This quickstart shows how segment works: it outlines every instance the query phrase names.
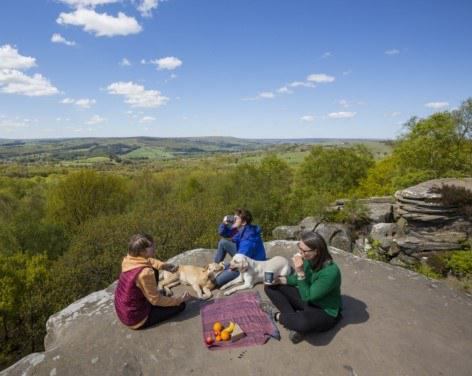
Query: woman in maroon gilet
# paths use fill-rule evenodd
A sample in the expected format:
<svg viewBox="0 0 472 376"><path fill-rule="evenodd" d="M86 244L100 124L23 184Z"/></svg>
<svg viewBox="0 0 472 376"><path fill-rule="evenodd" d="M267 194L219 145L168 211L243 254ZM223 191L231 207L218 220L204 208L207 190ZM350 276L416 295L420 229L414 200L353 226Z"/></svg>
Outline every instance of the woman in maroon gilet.
<svg viewBox="0 0 472 376"><path fill-rule="evenodd" d="M179 297L166 297L159 292L157 287L158 277L158 270L176 271L177 267L171 264L162 262L154 258L155 252L155 246L152 236L145 234L137 234L132 237L129 243L127 256L123 259L121 272L115 292L115 309L118 317L123 324L133 329L140 329L154 325L175 315L184 310L186 301L192 296L187 292Z"/></svg>

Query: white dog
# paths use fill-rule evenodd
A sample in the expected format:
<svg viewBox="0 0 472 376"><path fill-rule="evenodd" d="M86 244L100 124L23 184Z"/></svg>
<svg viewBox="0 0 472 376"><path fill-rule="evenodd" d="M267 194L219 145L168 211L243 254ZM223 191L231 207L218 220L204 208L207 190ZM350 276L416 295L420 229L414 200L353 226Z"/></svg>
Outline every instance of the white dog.
<svg viewBox="0 0 472 376"><path fill-rule="evenodd" d="M224 295L229 295L239 290L248 289L252 288L257 283L264 282L264 274L266 271L270 271L274 273L274 279L281 276L287 277L291 273L291 268L287 259L281 256L276 256L266 261L257 261L241 254L236 254L232 259L230 263L230 269L239 271L241 275L221 287L220 290L225 290L233 286L234 287L224 292ZM241 283L242 281L243 285L236 286L234 285Z"/></svg>
<svg viewBox="0 0 472 376"><path fill-rule="evenodd" d="M212 295L211 290L215 288L214 279L216 276L224 270L224 263L212 263L203 268L192 265L180 265L177 271L173 273L165 271L159 275L164 277L159 284L159 288L164 289L167 295L172 295L170 288L180 284L191 285L195 292L196 292L199 299L209 299Z"/></svg>

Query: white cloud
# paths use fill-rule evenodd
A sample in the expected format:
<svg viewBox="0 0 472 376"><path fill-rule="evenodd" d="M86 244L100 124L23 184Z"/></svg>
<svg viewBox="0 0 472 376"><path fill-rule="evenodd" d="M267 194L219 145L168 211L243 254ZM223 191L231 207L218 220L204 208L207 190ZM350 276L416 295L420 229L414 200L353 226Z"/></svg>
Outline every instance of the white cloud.
<svg viewBox="0 0 472 376"><path fill-rule="evenodd" d="M139 121L139 123L149 123L154 121L155 119L154 117L150 116L146 116L142 117Z"/></svg>
<svg viewBox="0 0 472 376"><path fill-rule="evenodd" d="M0 128L2 131L11 132L20 128L26 128L30 127L30 123L29 119L23 119L18 117L14 118L8 118L4 116L0 116Z"/></svg>
<svg viewBox="0 0 472 376"><path fill-rule="evenodd" d="M332 53L328 51L329 52L322 53L324 54L320 57L323 59L324 59L328 58L332 56Z"/></svg>
<svg viewBox="0 0 472 376"><path fill-rule="evenodd" d="M430 102L425 104L425 107L431 108L437 110L444 109L450 106L448 102Z"/></svg>
<svg viewBox="0 0 472 376"><path fill-rule="evenodd" d="M139 62L142 64L146 64L147 63L145 59L143 59Z"/></svg>
<svg viewBox="0 0 472 376"><path fill-rule="evenodd" d="M8 44L0 46L0 69L11 69L24 70L36 66L36 59L32 57L23 56L18 53L18 50Z"/></svg>
<svg viewBox="0 0 472 376"><path fill-rule="evenodd" d="M107 88L108 94L121 95L125 97L125 102L133 107L153 108L163 106L169 101L168 97L162 95L160 91L156 90L146 90L143 86L136 84L132 82L118 82L110 84Z"/></svg>
<svg viewBox="0 0 472 376"><path fill-rule="evenodd" d="M306 122L313 122L315 121L315 117L312 115L305 115L301 117L300 120Z"/></svg>
<svg viewBox="0 0 472 376"><path fill-rule="evenodd" d="M284 86L277 89L277 93L284 94L291 94L294 92L291 90L286 86Z"/></svg>
<svg viewBox="0 0 472 376"><path fill-rule="evenodd" d="M77 8L91 7L92 8L96 6L101 5L109 4L118 2L121 0L57 0L59 1L70 6Z"/></svg>
<svg viewBox="0 0 472 376"><path fill-rule="evenodd" d="M329 83L334 81L335 79L335 77L324 74L311 74L307 77L307 81L319 83Z"/></svg>
<svg viewBox="0 0 472 376"><path fill-rule="evenodd" d="M353 118L356 114L356 112L348 112L340 111L342 112L337 112L329 113L328 116L329 118L338 119Z"/></svg>
<svg viewBox="0 0 472 376"><path fill-rule="evenodd" d="M308 82L294 81L289 84L290 87L307 87L312 88L316 87L316 85L310 82Z"/></svg>
<svg viewBox="0 0 472 376"><path fill-rule="evenodd" d="M164 58L152 60L149 62L156 65L158 70L165 70L163 69L169 70L173 70L179 67L183 64L181 60L175 57L166 57Z"/></svg>
<svg viewBox="0 0 472 376"><path fill-rule="evenodd" d="M342 72L343 76L346 76L351 74L352 72L352 70L346 70L348 71L344 71Z"/></svg>
<svg viewBox="0 0 472 376"><path fill-rule="evenodd" d="M389 49L391 50L386 50L384 53L387 55L396 55L400 53L401 52L397 49Z"/></svg>
<svg viewBox="0 0 472 376"><path fill-rule="evenodd" d="M77 99L77 100L69 98L66 98L62 100L61 103L66 104L73 104L83 109L87 109L91 107L92 105L96 104L96 100L94 99L82 98L84 99Z"/></svg>
<svg viewBox="0 0 472 376"><path fill-rule="evenodd" d="M40 74L34 74L33 76L29 76L17 70L9 69L0 69L0 90L5 93L12 94L17 94L29 96L44 96L53 95L59 93L58 89L51 85L48 79L47 79Z"/></svg>
<svg viewBox="0 0 472 376"><path fill-rule="evenodd" d="M350 107L350 103L346 100L345 99L341 99L339 102L339 103L342 107L346 108Z"/></svg>
<svg viewBox="0 0 472 376"><path fill-rule="evenodd" d="M122 58L122 59L119 64L119 65L124 66L131 66L131 62L126 58Z"/></svg>
<svg viewBox="0 0 472 376"><path fill-rule="evenodd" d="M392 112L390 115L390 117L397 117L401 115L401 112Z"/></svg>
<svg viewBox="0 0 472 376"><path fill-rule="evenodd" d="M140 4L137 9L141 14L143 17L147 17L151 16L152 10L157 8L159 0L142 0Z"/></svg>
<svg viewBox="0 0 472 376"><path fill-rule="evenodd" d="M76 44L76 42L65 39L62 35L58 33L54 33L51 38L51 42L56 43L61 43L70 46L75 46Z"/></svg>
<svg viewBox="0 0 472 376"><path fill-rule="evenodd" d="M273 99L275 96L273 92L261 92L258 94L258 98L265 99Z"/></svg>
<svg viewBox="0 0 472 376"><path fill-rule="evenodd" d="M80 8L70 13L60 13L60 14L56 21L58 24L65 25L83 26L83 29L88 32L93 33L97 36L106 36L110 37L118 35L124 36L141 32L142 28L138 23L135 18L128 16L121 12L119 12L117 18L106 13L98 13L91 9Z"/></svg>
<svg viewBox="0 0 472 376"><path fill-rule="evenodd" d="M106 121L107 120L99 115L94 115L85 123L88 125L94 125L102 123Z"/></svg>

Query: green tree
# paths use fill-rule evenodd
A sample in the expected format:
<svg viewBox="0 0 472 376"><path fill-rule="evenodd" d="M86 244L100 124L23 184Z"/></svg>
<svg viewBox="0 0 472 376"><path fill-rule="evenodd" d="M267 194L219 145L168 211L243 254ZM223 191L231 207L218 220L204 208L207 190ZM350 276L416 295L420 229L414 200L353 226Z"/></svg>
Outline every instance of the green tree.
<svg viewBox="0 0 472 376"><path fill-rule="evenodd" d="M406 125L407 132L399 141L394 149L393 155L398 161L398 175L403 175L411 173L418 174L419 171L422 178L426 176L433 178L449 176L458 176L472 173L472 152L470 140L467 140L461 132L457 120L449 113L446 112L434 114L426 119L419 120L415 119L410 120Z"/></svg>
<svg viewBox="0 0 472 376"><path fill-rule="evenodd" d="M122 177L104 173L100 173L90 170L83 170L70 174L58 182L52 189L48 196L48 202L50 214L54 220L64 224L70 230L72 230L89 219L103 214L120 213L124 210L129 200L129 193L127 187L127 181Z"/></svg>

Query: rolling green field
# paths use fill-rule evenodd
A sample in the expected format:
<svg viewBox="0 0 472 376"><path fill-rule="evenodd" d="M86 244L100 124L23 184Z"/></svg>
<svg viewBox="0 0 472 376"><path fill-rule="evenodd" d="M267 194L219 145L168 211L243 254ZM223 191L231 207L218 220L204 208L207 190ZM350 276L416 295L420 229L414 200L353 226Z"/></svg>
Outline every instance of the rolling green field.
<svg viewBox="0 0 472 376"><path fill-rule="evenodd" d="M33 140L0 140L0 163L36 164L45 163L73 167L101 165L130 164L141 164L186 159L199 159L211 156L220 156L231 155L229 162L234 158L248 162L257 161L267 152L275 153L291 165L297 165L301 163L313 145L334 146L350 146L356 144L363 144L373 153L374 157L378 159L390 154L392 142L385 140L353 140L331 139L301 139L291 140L261 139L253 140L228 137L174 138L157 138L139 137L137 138L92 138Z"/></svg>

